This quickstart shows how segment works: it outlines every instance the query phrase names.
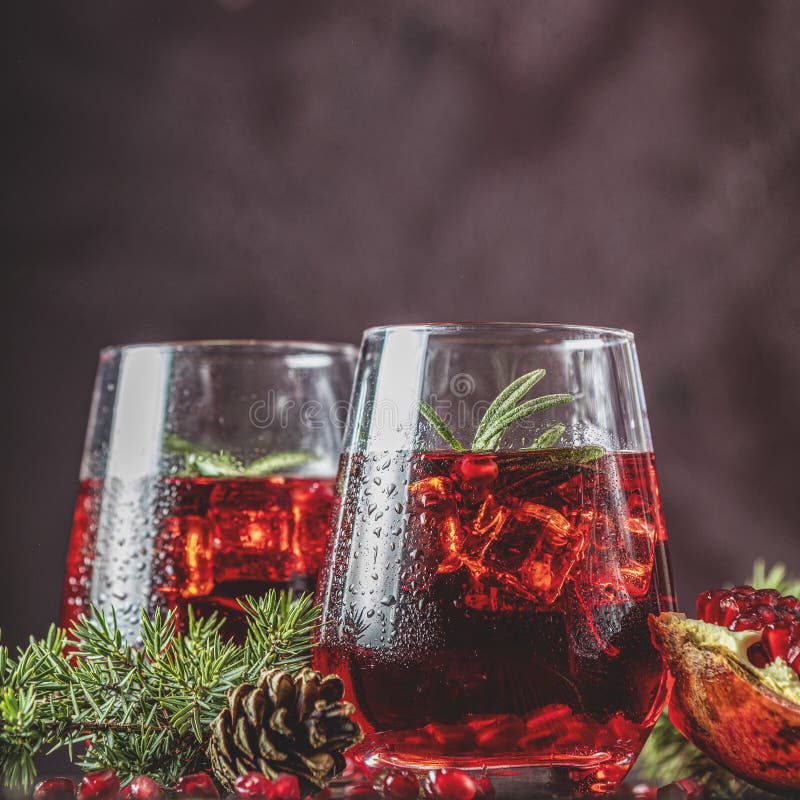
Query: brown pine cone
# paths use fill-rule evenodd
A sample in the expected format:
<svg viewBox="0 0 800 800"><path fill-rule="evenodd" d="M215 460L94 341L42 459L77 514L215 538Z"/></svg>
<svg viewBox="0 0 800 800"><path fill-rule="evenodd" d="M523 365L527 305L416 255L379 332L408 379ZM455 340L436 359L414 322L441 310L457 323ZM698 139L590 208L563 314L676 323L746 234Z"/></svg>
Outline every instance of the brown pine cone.
<svg viewBox="0 0 800 800"><path fill-rule="evenodd" d="M212 735L207 751L216 776L229 789L238 776L253 771L261 772L273 779L280 773L291 773L299 778L304 791L315 791L326 786L334 776L344 768L345 760L341 753L364 738L360 726L349 718L355 709L353 705L342 701L345 686L337 675L325 675L305 667L295 678L278 669L265 672L258 685L243 684L228 693L228 706L211 725Z"/></svg>

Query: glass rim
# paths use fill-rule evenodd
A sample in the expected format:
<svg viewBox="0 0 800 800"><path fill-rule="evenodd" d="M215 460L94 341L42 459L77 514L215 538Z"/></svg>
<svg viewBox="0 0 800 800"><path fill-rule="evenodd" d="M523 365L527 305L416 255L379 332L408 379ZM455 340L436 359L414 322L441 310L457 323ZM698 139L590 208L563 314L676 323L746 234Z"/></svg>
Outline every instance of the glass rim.
<svg viewBox="0 0 800 800"><path fill-rule="evenodd" d="M105 357L124 352L142 349L171 352L176 352L196 350L200 351L251 350L255 352L273 353L277 354L288 353L298 354L305 353L321 353L346 355L356 359L359 350L354 344L342 342L303 340L235 339L199 339L197 340L173 340L138 342L105 346L100 349L100 356Z"/></svg>
<svg viewBox="0 0 800 800"><path fill-rule="evenodd" d="M526 322L491 322L438 322L389 324L370 327L364 330L363 334L365 338L372 335L398 330L426 332L473 333L484 331L511 332L517 331L521 333L537 331L553 333L561 332L568 333L584 333L611 341L633 341L635 337L633 332L626 329L603 326L573 324Z"/></svg>

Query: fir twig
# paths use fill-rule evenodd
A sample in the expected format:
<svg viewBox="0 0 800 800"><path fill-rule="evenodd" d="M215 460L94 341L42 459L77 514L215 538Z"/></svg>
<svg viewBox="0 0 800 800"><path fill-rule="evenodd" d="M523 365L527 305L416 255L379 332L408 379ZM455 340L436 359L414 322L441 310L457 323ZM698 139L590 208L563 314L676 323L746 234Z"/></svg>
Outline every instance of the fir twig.
<svg viewBox="0 0 800 800"><path fill-rule="evenodd" d="M209 767L206 752L210 724L225 704L228 690L244 682L255 682L264 668L276 666L292 671L308 662L311 638L318 621L318 611L309 595L294 599L289 594L270 591L261 599L245 598L241 603L250 624L244 645L221 639L221 620L215 615L202 620L189 611L187 633L178 632L175 613L141 614L142 649L133 648L125 642L113 613L107 615L97 608L75 625L69 635L53 626L44 640L32 641L14 657L0 647L0 781L9 786L29 787L35 777L34 758L39 752L79 748L84 751L74 758L83 769L114 768L123 781L144 772L165 785L173 784L182 774Z"/></svg>

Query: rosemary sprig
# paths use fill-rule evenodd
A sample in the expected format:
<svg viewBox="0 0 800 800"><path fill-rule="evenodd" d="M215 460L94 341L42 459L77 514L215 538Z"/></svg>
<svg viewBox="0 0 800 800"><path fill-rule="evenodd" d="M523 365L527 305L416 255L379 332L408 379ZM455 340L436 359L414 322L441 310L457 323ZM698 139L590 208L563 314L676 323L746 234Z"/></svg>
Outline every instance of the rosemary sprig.
<svg viewBox="0 0 800 800"><path fill-rule="evenodd" d="M774 800L776 795L757 788L738 778L698 750L673 726L665 709L662 713L636 764L636 771L643 779L668 783L685 778L694 778L704 786L708 795L716 800ZM800 596L800 579L790 577L784 564L776 564L768 571L764 561L760 559L755 562L749 584L760 589L772 588L784 595Z"/></svg>
<svg viewBox="0 0 800 800"><path fill-rule="evenodd" d="M202 620L189 611L186 634L177 630L175 613L141 614L142 649L134 649L125 642L113 614L107 615L97 608L77 623L69 634L53 626L44 640L33 640L13 658L5 648L0 648L0 784L29 787L36 775L34 756L64 748L82 769L114 768L123 780L145 772L166 786L188 772L209 768L206 750L211 723L225 704L228 690L244 682L256 681L263 669L275 666L291 671L308 662L312 635L318 623L318 611L309 595L294 598L290 594L271 591L259 599L247 597L240 602L250 624L244 645L224 640L220 635L221 620L215 615Z"/></svg>
<svg viewBox="0 0 800 800"><path fill-rule="evenodd" d="M169 433L164 439L163 451L183 457L183 474L187 476L218 477L230 478L241 477L261 477L297 468L317 457L311 451L281 451L268 454L246 464L225 451L213 451L202 448L187 440Z"/></svg>
<svg viewBox="0 0 800 800"><path fill-rule="evenodd" d="M514 380L492 401L480 420L469 450L496 450L505 432L511 424L530 415L546 410L556 405L570 403L576 398L570 394L551 394L521 402L525 396L547 373L543 368L530 372ZM445 421L425 399L419 401L420 412L442 438L455 450L461 452L466 450ZM557 443L567 428L562 424L555 424L543 432L534 443L523 450L537 450L551 448ZM604 454L602 448L565 448L565 450L586 451L580 454L590 456L589 461Z"/></svg>

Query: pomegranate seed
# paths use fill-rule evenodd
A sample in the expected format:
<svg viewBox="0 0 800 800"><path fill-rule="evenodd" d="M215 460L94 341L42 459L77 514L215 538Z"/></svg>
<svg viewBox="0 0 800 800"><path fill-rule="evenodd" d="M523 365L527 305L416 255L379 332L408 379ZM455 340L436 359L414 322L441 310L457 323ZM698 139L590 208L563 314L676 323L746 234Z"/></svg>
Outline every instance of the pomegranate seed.
<svg viewBox="0 0 800 800"><path fill-rule="evenodd" d="M479 749L489 752L500 752L513 750L525 732L525 725L519 717L512 715L508 715L500 718L495 722L476 733L475 740Z"/></svg>
<svg viewBox="0 0 800 800"><path fill-rule="evenodd" d="M341 775L342 780L349 782L371 780L371 776L370 771L366 764L358 757L345 756L345 768Z"/></svg>
<svg viewBox="0 0 800 800"><path fill-rule="evenodd" d="M77 793L78 800L115 800L120 790L120 781L115 772L109 769L93 771L85 775L78 788Z"/></svg>
<svg viewBox="0 0 800 800"><path fill-rule="evenodd" d="M751 663L758 668L765 668L769 662L769 658L761 642L757 642L748 648L747 653L748 658Z"/></svg>
<svg viewBox="0 0 800 800"><path fill-rule="evenodd" d="M345 798L358 798L358 800L381 800L381 794L374 789L372 785L366 782L351 784L345 788L343 793Z"/></svg>
<svg viewBox="0 0 800 800"><path fill-rule="evenodd" d="M452 469L451 476L455 479L478 485L490 483L495 480L498 474L499 470L498 464L492 456L481 457L469 456L464 456L457 460Z"/></svg>
<svg viewBox="0 0 800 800"><path fill-rule="evenodd" d="M431 770L425 782L425 790L427 797L431 800L473 800L477 792L477 786L475 782L467 773L460 770L444 769L440 770Z"/></svg>
<svg viewBox="0 0 800 800"><path fill-rule="evenodd" d="M122 791L119 796L125 800L163 800L164 794L160 785L148 776L141 775L134 778Z"/></svg>
<svg viewBox="0 0 800 800"><path fill-rule="evenodd" d="M762 635L762 642L766 652L771 661L775 661L778 658L786 659L788 652L792 631L792 627L790 623L782 622L776 622L766 626Z"/></svg>
<svg viewBox="0 0 800 800"><path fill-rule="evenodd" d="M775 606L781 598L781 593L774 589L764 589L758 590L752 595L752 602L755 604L761 604Z"/></svg>
<svg viewBox="0 0 800 800"><path fill-rule="evenodd" d="M744 612L746 613L739 614L728 627L731 631L754 630L760 630L764 624L759 616L753 612Z"/></svg>
<svg viewBox="0 0 800 800"><path fill-rule="evenodd" d="M712 591L706 591L699 594L696 603L696 610L697 618L706 622L711 622Z"/></svg>
<svg viewBox="0 0 800 800"><path fill-rule="evenodd" d="M800 611L800 599L794 596L788 595L777 601L777 608L782 609L789 609L795 611Z"/></svg>
<svg viewBox="0 0 800 800"><path fill-rule="evenodd" d="M719 612L717 623L724 627L728 627L740 613L746 611L749 604L746 599L740 600L736 598L733 594L728 593L720 599L718 604Z"/></svg>
<svg viewBox="0 0 800 800"><path fill-rule="evenodd" d="M755 588L749 585L735 586L731 591L736 594L741 594L749 596L754 594L757 590Z"/></svg>
<svg viewBox="0 0 800 800"><path fill-rule="evenodd" d="M74 800L76 793L75 783L71 779L64 777L57 777L38 782L33 789L32 796L32 800Z"/></svg>
<svg viewBox="0 0 800 800"><path fill-rule="evenodd" d="M261 773L257 772L250 772L245 775L238 777L234 784L234 792L238 798L250 798L254 800L272 800L275 791L272 783L268 777Z"/></svg>
<svg viewBox="0 0 800 800"><path fill-rule="evenodd" d="M753 607L753 612L762 620L762 625L766 625L778 621L778 614L776 610L772 605L760 604Z"/></svg>
<svg viewBox="0 0 800 800"><path fill-rule="evenodd" d="M450 725L430 723L422 729L432 736L437 746L446 754L457 754L474 747L474 731L467 725Z"/></svg>
<svg viewBox="0 0 800 800"><path fill-rule="evenodd" d="M477 792L475 796L476 800L494 800L495 796L495 791L492 783L488 776L483 776L476 781L477 785Z"/></svg>
<svg viewBox="0 0 800 800"><path fill-rule="evenodd" d="M218 791L210 776L204 772L183 776L176 784L176 793L178 797L196 798L204 800L217 800L220 796Z"/></svg>
<svg viewBox="0 0 800 800"><path fill-rule="evenodd" d="M419 782L416 776L412 773L406 771L392 770L385 777L382 788L385 796L391 800L416 800L419 793Z"/></svg>
<svg viewBox="0 0 800 800"><path fill-rule="evenodd" d="M288 774L280 774L272 783L274 792L273 796L275 800L300 800L301 795L298 778L294 775Z"/></svg>

